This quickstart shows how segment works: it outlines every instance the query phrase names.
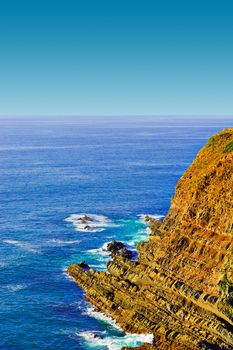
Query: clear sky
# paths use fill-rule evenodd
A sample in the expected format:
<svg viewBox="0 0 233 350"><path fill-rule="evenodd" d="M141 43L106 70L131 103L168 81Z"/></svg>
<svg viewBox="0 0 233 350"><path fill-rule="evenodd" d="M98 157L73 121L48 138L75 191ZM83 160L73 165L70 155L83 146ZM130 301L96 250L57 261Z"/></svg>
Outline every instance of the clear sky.
<svg viewBox="0 0 233 350"><path fill-rule="evenodd" d="M185 114L233 114L233 0L67 0L0 0L0 115L128 115Z"/></svg>

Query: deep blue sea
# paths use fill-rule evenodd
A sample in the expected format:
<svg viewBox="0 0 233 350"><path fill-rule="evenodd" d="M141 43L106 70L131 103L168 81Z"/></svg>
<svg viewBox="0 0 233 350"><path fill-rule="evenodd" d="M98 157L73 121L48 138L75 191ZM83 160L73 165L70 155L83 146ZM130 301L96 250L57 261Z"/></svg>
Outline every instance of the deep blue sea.
<svg viewBox="0 0 233 350"><path fill-rule="evenodd" d="M174 117L88 118L62 117L6 118L0 117L0 336L0 349L9 350L27 350L32 349L55 350L118 350L123 345L139 345L143 337L125 334L109 320L94 312L85 300L83 292L66 274L65 269L70 263L83 260L96 268L103 270L108 257L104 249L104 243L115 239L124 241L133 247L142 239L146 240L149 232L139 215L143 214L166 215L177 181L190 164L200 149L211 135L226 127L232 127L233 117ZM90 232L81 232L72 218L81 213L100 215L100 223L97 229Z"/></svg>

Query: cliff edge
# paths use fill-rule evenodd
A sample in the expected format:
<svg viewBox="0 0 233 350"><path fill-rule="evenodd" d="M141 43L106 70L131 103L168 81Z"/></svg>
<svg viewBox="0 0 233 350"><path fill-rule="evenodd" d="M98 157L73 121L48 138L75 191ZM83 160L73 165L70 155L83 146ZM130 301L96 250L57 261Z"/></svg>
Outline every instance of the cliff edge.
<svg viewBox="0 0 233 350"><path fill-rule="evenodd" d="M97 310L111 316L125 331L135 333L152 333L154 337L153 345L145 344L138 348L142 350L169 349L185 350L206 349L216 350L233 349L233 257L232 249L233 243L233 128L223 131L211 138L206 145L199 153L193 163L179 181L168 214L162 223L152 219L150 220L151 234L148 242L140 242L137 248L139 255L135 261L116 255L107 265L107 272L102 272L91 269L84 268L78 264L73 264L68 267L68 273L85 290L87 300L91 302Z"/></svg>

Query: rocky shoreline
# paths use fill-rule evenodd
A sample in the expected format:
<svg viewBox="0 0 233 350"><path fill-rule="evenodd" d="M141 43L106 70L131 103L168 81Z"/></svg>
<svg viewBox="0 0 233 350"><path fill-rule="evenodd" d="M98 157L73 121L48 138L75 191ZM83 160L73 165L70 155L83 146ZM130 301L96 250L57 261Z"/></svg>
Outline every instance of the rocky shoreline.
<svg viewBox="0 0 233 350"><path fill-rule="evenodd" d="M151 232L149 242L142 242L137 245L138 257L134 260L126 247L119 242L111 242L108 246L112 259L107 265L107 272L101 272L86 266L84 262L79 264L73 264L67 268L69 275L86 291L86 299L93 304L97 311L101 311L115 319L120 327L124 330L131 333L150 333L154 335L153 344L144 344L136 349L145 350L166 349L193 350L197 349L224 350L233 349L233 258L232 250L233 242L233 151L233 129L227 129L211 138L206 146L201 150L193 163L180 180L176 188L169 212L163 222L148 217Z"/></svg>

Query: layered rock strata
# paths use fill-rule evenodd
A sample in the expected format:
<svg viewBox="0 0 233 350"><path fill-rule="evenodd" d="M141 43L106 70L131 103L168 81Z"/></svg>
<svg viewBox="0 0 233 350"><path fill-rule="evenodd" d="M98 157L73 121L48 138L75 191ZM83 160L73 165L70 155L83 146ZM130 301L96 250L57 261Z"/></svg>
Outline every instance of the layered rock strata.
<svg viewBox="0 0 233 350"><path fill-rule="evenodd" d="M76 264L68 266L68 273L85 290L87 300L93 304L96 309L114 318L124 331L135 333L152 333L154 337L153 345L143 344L139 349L143 350L168 349L190 350L201 349L233 349L233 256L232 252L233 242L233 129L228 129L221 132L209 140L207 145L200 151L193 163L179 181L168 214L162 223L152 219L150 223L151 234L148 242L141 242L137 247L139 255L135 262L116 254L107 266L107 272L102 272L91 269L85 269Z"/></svg>

